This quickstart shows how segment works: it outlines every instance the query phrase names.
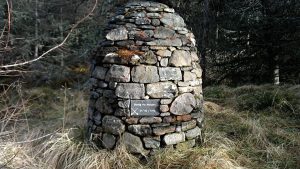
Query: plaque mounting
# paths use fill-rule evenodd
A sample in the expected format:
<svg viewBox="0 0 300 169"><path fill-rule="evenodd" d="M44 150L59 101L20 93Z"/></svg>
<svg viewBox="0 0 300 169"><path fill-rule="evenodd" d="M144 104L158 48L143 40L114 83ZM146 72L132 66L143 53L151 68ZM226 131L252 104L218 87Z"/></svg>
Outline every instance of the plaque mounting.
<svg viewBox="0 0 300 169"><path fill-rule="evenodd" d="M131 100L131 107L130 105L131 116L156 116L160 114L159 108L160 104L159 105L160 101L159 99L151 99L147 100Z"/></svg>

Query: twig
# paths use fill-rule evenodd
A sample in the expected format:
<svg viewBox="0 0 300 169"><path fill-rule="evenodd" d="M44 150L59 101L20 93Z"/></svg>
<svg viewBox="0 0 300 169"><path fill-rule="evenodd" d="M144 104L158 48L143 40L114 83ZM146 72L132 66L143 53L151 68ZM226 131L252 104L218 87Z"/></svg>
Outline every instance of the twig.
<svg viewBox="0 0 300 169"><path fill-rule="evenodd" d="M41 59L48 54L53 51L59 48L64 45L64 44L69 38L71 34L77 26L88 18L93 13L97 6L98 2L98 0L95 0L95 3L93 7L89 13L84 17L78 21L78 22L74 24L69 32L62 42L56 46L50 49L38 57L31 60L20 62L22 63L17 63L1 66L0 67L0 68L5 69L13 67L16 67L26 65L37 61Z"/></svg>

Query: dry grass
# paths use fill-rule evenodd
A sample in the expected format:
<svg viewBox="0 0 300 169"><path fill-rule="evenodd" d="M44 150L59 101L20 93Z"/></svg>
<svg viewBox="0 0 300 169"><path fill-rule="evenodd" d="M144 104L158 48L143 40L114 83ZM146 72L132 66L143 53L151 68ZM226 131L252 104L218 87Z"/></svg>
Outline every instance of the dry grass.
<svg viewBox="0 0 300 169"><path fill-rule="evenodd" d="M57 90L46 88L39 88L27 90L13 88L6 90L0 106L2 113L6 116L1 116L0 149L0 168L27 168L33 169L37 168L54 169L86 169L135 168L175 168L210 169L272 168L300 168L300 146L299 119L290 116L284 116L277 112L271 115L269 111L254 112L250 111L237 111L235 107L230 104L221 102L222 106L216 104L214 98L205 104L206 110L206 122L205 139L203 145L192 149L182 146L175 150L170 148L158 151L154 156L141 159L128 153L122 144L114 151L100 150L84 143L84 133L85 115L87 104L87 96L83 92L65 88ZM239 89L226 89L227 93ZM65 130L61 130L64 122ZM235 98L228 98L232 102Z"/></svg>

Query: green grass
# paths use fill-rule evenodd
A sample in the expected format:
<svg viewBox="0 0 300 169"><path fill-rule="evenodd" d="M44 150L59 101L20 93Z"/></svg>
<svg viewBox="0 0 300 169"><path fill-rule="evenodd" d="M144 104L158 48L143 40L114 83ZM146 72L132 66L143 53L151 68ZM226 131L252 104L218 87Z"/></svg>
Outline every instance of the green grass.
<svg viewBox="0 0 300 169"><path fill-rule="evenodd" d="M269 85L262 86L244 86L236 88L231 88L224 86L209 87L204 90L206 117L204 134L205 138L202 145L191 149L184 145L175 150L171 148L160 150L153 156L141 160L127 152L122 144L114 151L100 150L84 143L84 128L88 96L86 92L69 89L38 88L23 90L16 90L12 89L2 94L3 98L0 103L1 112L0 153L0 168L46 168L71 169L75 168L86 169L102 168L106 169L115 168L166 168L225 169L240 168L268 169L285 168L289 169L300 168L300 134L299 103L300 99L299 86L284 86L276 87ZM61 129L64 123L65 129Z"/></svg>

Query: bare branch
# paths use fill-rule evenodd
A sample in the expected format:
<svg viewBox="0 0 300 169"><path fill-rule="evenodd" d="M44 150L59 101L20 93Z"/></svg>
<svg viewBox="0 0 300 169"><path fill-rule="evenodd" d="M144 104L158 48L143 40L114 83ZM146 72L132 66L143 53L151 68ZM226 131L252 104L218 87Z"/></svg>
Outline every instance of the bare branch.
<svg viewBox="0 0 300 169"><path fill-rule="evenodd" d="M95 0L94 6L92 8L88 14L73 25L71 29L67 35L61 43L56 46L55 46L44 53L36 58L32 59L33 60L24 61L20 63L16 63L2 66L0 66L0 68L5 69L15 67L26 65L37 61L43 58L48 54L53 51L63 46L67 40L68 40L71 35L71 34L77 26L88 18L93 13L97 6L98 2L98 0ZM2 70L5 71L7 70Z"/></svg>

